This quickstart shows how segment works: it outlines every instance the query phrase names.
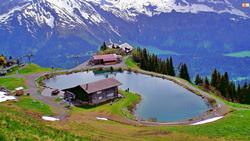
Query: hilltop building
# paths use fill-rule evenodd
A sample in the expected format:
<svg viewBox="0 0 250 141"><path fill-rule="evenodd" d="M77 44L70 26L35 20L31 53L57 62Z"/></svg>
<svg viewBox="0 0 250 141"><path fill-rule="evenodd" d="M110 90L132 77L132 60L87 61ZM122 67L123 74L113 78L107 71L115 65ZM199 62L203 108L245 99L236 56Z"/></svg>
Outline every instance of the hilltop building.
<svg viewBox="0 0 250 141"><path fill-rule="evenodd" d="M90 61L91 64L96 65L111 65L116 64L121 62L122 58L122 56L114 54L107 54L105 55L94 55Z"/></svg>
<svg viewBox="0 0 250 141"><path fill-rule="evenodd" d="M109 48L121 49L126 53L131 53L134 48L134 46L133 48L130 44L126 43L120 44L120 45L115 43L111 43L106 46Z"/></svg>
<svg viewBox="0 0 250 141"><path fill-rule="evenodd" d="M120 48L126 52L124 53L131 53L134 48L129 44L128 43L124 43L124 44L119 45Z"/></svg>
<svg viewBox="0 0 250 141"><path fill-rule="evenodd" d="M118 88L121 84L119 81L113 78L106 78L108 79L101 80L94 82L81 85L71 88L62 91L65 91L65 99L70 99L73 101L80 101L89 105L94 105L102 103L113 99L118 98Z"/></svg>

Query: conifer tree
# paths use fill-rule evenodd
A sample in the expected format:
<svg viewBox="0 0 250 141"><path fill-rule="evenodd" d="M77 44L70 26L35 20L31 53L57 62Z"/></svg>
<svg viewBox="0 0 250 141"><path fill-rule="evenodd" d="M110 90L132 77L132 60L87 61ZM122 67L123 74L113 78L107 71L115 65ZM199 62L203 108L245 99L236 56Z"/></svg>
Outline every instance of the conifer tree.
<svg viewBox="0 0 250 141"><path fill-rule="evenodd" d="M168 71L169 71L168 75L173 76L175 76L175 70L174 69L172 57L170 57L168 64Z"/></svg>
<svg viewBox="0 0 250 141"><path fill-rule="evenodd" d="M107 49L108 48L105 42L104 42L100 48L101 51L103 51Z"/></svg>
<svg viewBox="0 0 250 141"><path fill-rule="evenodd" d="M215 69L212 74L211 81L211 86L212 86L216 87L218 83L218 73L216 69Z"/></svg>
<svg viewBox="0 0 250 141"><path fill-rule="evenodd" d="M195 79L195 83L196 85L200 85L203 84L203 81L199 74L197 74Z"/></svg>
<svg viewBox="0 0 250 141"><path fill-rule="evenodd" d="M188 81L189 82L191 82L190 78L186 64L183 64L181 67L179 77L184 79Z"/></svg>
<svg viewBox="0 0 250 141"><path fill-rule="evenodd" d="M206 76L204 82L204 87L205 89L209 89L210 88L210 84L208 78Z"/></svg>

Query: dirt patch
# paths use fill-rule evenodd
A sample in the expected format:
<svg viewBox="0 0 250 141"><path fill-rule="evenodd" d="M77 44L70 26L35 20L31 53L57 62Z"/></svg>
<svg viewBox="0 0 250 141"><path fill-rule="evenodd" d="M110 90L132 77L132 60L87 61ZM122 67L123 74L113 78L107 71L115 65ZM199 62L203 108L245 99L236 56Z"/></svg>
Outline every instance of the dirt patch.
<svg viewBox="0 0 250 141"><path fill-rule="evenodd" d="M171 132L169 131L160 131L146 130L142 130L137 132L133 135L136 136L151 136L149 135L157 136L161 135L162 136L171 134Z"/></svg>

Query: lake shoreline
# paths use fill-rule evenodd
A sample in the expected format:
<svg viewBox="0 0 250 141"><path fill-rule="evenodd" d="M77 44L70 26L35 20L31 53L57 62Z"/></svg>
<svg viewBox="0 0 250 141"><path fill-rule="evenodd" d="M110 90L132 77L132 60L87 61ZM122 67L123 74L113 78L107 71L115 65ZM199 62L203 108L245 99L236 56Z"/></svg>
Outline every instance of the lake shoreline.
<svg viewBox="0 0 250 141"><path fill-rule="evenodd" d="M169 80L197 95L210 104L211 108L206 112L199 116L189 119L181 121L171 122L153 122L141 120L132 120L125 117L126 120L118 118L114 118L110 117L110 120L127 124L136 125L156 126L161 125L188 125L213 117L220 116L224 116L230 112L230 109L224 104L220 102L220 103L205 92L197 88L196 88L189 83L184 80L174 77L166 75L156 73L142 70L135 69L121 68L113 68L115 73L116 72L127 71L156 77ZM63 71L56 73L52 76L51 77L46 76L42 76L42 80L47 79L49 79L59 75L67 75L80 72L86 72L91 71L96 69L92 69L88 68L88 69L75 70L71 71ZM134 113L138 104L138 103L134 103L132 111L130 108L129 111L136 117ZM43 81L39 84L45 86L43 82ZM140 99L139 103L141 101L142 100Z"/></svg>

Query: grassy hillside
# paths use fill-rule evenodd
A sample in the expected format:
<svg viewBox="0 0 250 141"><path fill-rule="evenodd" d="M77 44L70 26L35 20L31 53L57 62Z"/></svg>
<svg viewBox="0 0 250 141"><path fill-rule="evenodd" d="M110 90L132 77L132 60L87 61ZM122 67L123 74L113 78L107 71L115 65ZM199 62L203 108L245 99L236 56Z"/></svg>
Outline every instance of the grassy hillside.
<svg viewBox="0 0 250 141"><path fill-rule="evenodd" d="M93 140L111 141L130 140L132 141L137 140L143 140L147 141L156 140L163 140L180 141L184 140L189 141L197 140L202 141L210 141L241 140L250 140L250 110L245 109L237 110L231 113L224 118L215 122L210 123L202 125L194 126L183 125L177 126L139 126L134 126L118 122L110 121L98 121L94 118L97 116L105 117L106 116L119 115L119 112L114 112L112 106L107 104L90 109L78 109L77 112L73 112L71 116L67 121L68 122L57 123L52 126L59 129L69 131L74 134L87 137ZM236 106L241 108L241 105ZM120 119L122 122L122 117ZM116 103L119 104L120 102Z"/></svg>
<svg viewBox="0 0 250 141"><path fill-rule="evenodd" d="M21 96L23 97L19 97L19 101L15 103L16 106L28 111L31 111L38 112L45 115L52 115L52 111L50 107L47 105L37 100L35 100L28 96Z"/></svg>
<svg viewBox="0 0 250 141"><path fill-rule="evenodd" d="M117 101L112 104L108 103L94 107L76 107L72 108L70 116L65 120L54 122L46 122L41 120L41 116L53 114L49 106L28 96L20 97L18 102L8 102L0 103L0 140L26 140L49 140L62 141L75 140L116 141L184 141L192 141L196 140L203 141L247 140L250 140L250 109L248 105L237 104L224 101L224 102L235 110L229 114L224 118L215 122L202 125L194 126L183 125L177 126L153 126L131 125L123 121L126 119L134 119L135 117L130 113L129 109L140 100L140 96L135 94L122 91L119 91L126 97ZM0 84L12 89L20 85L25 85L25 78L15 78L14 76L10 76L10 78L0 78ZM19 71L21 73L27 75L45 71L49 71L49 69L44 69L34 65L35 70L31 69L33 65L29 65ZM96 117L112 117L117 120L111 121L112 120L104 121L96 120ZM130 60L125 61L133 68L137 65Z"/></svg>
<svg viewBox="0 0 250 141"><path fill-rule="evenodd" d="M125 64L129 67L127 68L140 69L137 65L133 60L131 57L128 57L127 59L126 57Z"/></svg>
<svg viewBox="0 0 250 141"><path fill-rule="evenodd" d="M134 115L132 115L130 111L139 101L140 103L140 95L137 94L132 92L126 92L122 90L119 90L119 93L123 95L126 98L117 100L112 104L107 104L95 106L88 106L79 108L75 107L74 106L74 111L83 112L95 112L104 111L107 113L124 117L131 119L135 119Z"/></svg>
<svg viewBox="0 0 250 141"><path fill-rule="evenodd" d="M25 79L21 78L8 77L6 78L0 78L0 86L3 86L10 90L14 90L16 88L21 86L27 88L27 86L25 84Z"/></svg>
<svg viewBox="0 0 250 141"><path fill-rule="evenodd" d="M15 108L14 106L4 106L0 103L0 113L1 111L0 118L0 140L3 141L18 140L22 141L43 140L52 140L59 141L66 140L64 141L71 140L88 140L85 138L74 135L71 134L65 131L59 130L45 125L50 123L45 123L45 122L38 119L39 115L39 113L35 113L27 112L26 110L22 109ZM8 107L10 108L5 108Z"/></svg>
<svg viewBox="0 0 250 141"><path fill-rule="evenodd" d="M43 68L35 64L29 64L19 70L18 72L21 74L33 74L35 73L48 72L52 70L49 68Z"/></svg>

